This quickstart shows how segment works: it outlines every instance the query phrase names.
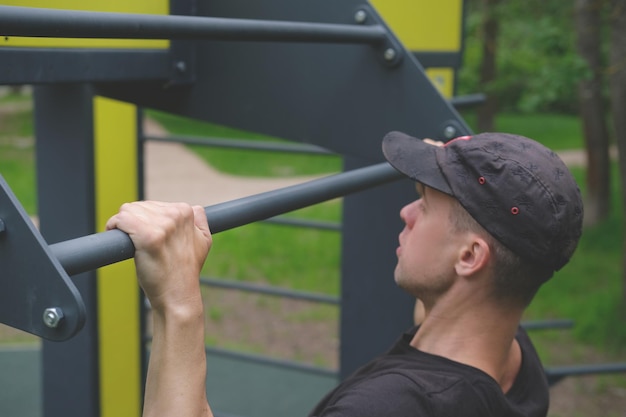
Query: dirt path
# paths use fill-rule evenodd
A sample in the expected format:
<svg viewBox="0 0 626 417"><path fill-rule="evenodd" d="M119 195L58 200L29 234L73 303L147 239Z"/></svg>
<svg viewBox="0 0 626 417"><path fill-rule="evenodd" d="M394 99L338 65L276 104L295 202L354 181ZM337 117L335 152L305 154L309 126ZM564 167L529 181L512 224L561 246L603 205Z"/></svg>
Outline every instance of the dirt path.
<svg viewBox="0 0 626 417"><path fill-rule="evenodd" d="M201 158L181 144L162 142L150 141L146 143L145 154L146 175L145 192L147 199L166 201L179 201L206 206L300 183L317 178L316 176L308 176L284 178L266 178L235 176L222 173L209 166ZM147 135L164 136L168 133L156 122L146 118L144 129Z"/></svg>

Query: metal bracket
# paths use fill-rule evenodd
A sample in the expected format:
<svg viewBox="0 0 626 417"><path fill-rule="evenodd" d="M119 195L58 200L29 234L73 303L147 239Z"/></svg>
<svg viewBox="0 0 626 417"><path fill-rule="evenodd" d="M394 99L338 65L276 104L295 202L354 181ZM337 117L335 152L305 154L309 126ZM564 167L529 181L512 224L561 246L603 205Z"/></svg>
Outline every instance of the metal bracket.
<svg viewBox="0 0 626 417"><path fill-rule="evenodd" d="M26 213L2 176L0 174L0 218L4 227L0 232L0 278L1 282L0 299L0 322L43 338L54 341L61 341L69 339L81 329L85 321L85 308L80 294L58 261L54 258L45 241Z"/></svg>
<svg viewBox="0 0 626 417"><path fill-rule="evenodd" d="M196 80L196 67L195 42L190 40L170 40L170 46L169 50L170 58L170 78L167 87L192 85ZM172 2L171 5L170 15L195 16L197 11L196 0L181 0Z"/></svg>
<svg viewBox="0 0 626 417"><path fill-rule="evenodd" d="M378 25L384 27L386 32L386 39L383 43L374 46L378 53L382 62L386 65L392 67L397 66L402 60L405 53L403 46L393 35L391 31L384 21L370 5L362 5L355 10L354 17L354 21L358 24L369 24Z"/></svg>

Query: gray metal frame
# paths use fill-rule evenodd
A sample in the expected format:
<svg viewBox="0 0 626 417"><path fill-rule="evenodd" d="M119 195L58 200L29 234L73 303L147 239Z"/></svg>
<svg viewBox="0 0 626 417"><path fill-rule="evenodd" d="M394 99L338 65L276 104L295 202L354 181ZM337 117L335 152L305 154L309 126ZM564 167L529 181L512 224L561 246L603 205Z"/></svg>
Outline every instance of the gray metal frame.
<svg viewBox="0 0 626 417"><path fill-rule="evenodd" d="M344 155L346 171L382 162L379 142L385 133L396 128L417 136L444 139L471 132L451 104L443 98L427 78L421 64L403 48L371 6L358 1L241 0L202 2L173 2L172 12L206 17L233 22L229 19L298 23L272 23L269 27L308 28L313 31L300 35L269 34L261 43L257 32L246 40L202 40L190 33L173 42L169 51L124 51L0 49L0 83L36 83L38 178L42 231L49 242L61 243L93 232L93 182L91 98L98 94L182 115L314 145ZM409 326L413 300L394 287L392 274L395 258L393 251L401 225L396 214L401 206L415 197L412 184L408 181L361 192L344 199L343 232L341 347L341 373L342 377L388 346L398 333ZM95 279L74 279L85 303L87 320L84 330L63 345L44 342L44 407L46 416L99 414L97 350ZM5 34L19 34L26 26L22 20ZM71 381L60 384L55 375L69 375ZM167 16L154 27L157 33L164 22L176 21ZM21 73L18 64L40 69ZM329 36L321 34L329 28L342 33ZM39 17L45 21L52 15L47 11ZM10 22L3 22L0 30L8 30ZM190 20L182 16L179 21L186 26ZM73 26L78 18L60 24ZM56 84L66 82L89 82L89 84ZM98 68L84 64L97 61ZM309 27L302 22L316 22Z"/></svg>
<svg viewBox="0 0 626 417"><path fill-rule="evenodd" d="M38 207L41 233L49 244L94 232L95 226L93 183L93 91L90 86L78 84L70 85L51 85L35 87L35 113ZM97 312L97 285L95 271L90 271L72 277L74 284L78 289L86 309L85 327L74 337L64 343L42 340L43 364L43 404L45 416L98 416L100 411ZM14 303L23 303L20 299Z"/></svg>
<svg viewBox="0 0 626 417"><path fill-rule="evenodd" d="M42 235L50 246L40 238L9 191L0 193L0 263L25 270L25 266L11 263L21 252L38 253L29 267L41 267L61 278L44 282L41 275L30 272L15 295L1 298L0 313L4 321L56 341L73 335L85 319L84 329L64 344L43 340L45 416L99 415L95 274L89 270L99 265L67 266L75 276L70 280L60 268L63 250L77 237L89 235L94 230L92 100L95 93L176 114L276 136L343 154L347 171L381 162L380 140L389 130L402 130L417 136L446 140L471 131L453 107L480 103L481 95L446 101L425 76L424 66L458 66L460 54L405 51L373 8L357 0L323 0L295 2L291 0L239 0L203 2L172 0L171 15L163 17L23 9L0 6L0 35L72 36L175 39L168 50L115 50L0 48L0 84L35 84L38 196ZM397 215L399 208L414 198L413 184L407 180L345 196L342 225L341 378L386 348L410 323L413 299L396 288L392 274L396 259L393 251L402 225ZM20 314L27 285L45 293L34 310L47 306L66 305L65 327L42 327L43 317L35 311ZM623 363L546 370L551 384L568 375L624 371ZM276 214L273 210L244 220L221 219L225 229ZM223 206L232 214L233 204L251 204L251 199ZM147 25L138 33L134 25L139 19ZM387 167L388 181L396 178Z"/></svg>
<svg viewBox="0 0 626 417"><path fill-rule="evenodd" d="M83 326L85 319L85 308L78 291L60 264L51 253L49 247L35 227L2 177L0 176L0 213L3 229L0 233L0 263L3 267L3 274L13 278L4 284L0 293L0 315L3 323L18 329L26 330L50 340L66 340L74 336ZM20 305L16 305L16 300L20 300Z"/></svg>

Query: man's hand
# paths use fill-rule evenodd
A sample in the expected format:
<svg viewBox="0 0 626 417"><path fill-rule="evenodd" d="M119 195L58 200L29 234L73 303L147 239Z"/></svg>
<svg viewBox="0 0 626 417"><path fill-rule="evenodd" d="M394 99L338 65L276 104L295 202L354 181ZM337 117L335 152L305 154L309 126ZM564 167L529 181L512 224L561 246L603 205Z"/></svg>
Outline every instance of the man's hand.
<svg viewBox="0 0 626 417"><path fill-rule="evenodd" d="M117 228L130 235L135 247L135 260L139 282L154 308L157 309L184 304L189 301L190 296L195 299L199 294L198 279L200 271L212 244L212 238L203 208L199 206L193 207L183 203L166 203L150 201L125 204L121 207L119 213L110 218L106 225L107 229Z"/></svg>

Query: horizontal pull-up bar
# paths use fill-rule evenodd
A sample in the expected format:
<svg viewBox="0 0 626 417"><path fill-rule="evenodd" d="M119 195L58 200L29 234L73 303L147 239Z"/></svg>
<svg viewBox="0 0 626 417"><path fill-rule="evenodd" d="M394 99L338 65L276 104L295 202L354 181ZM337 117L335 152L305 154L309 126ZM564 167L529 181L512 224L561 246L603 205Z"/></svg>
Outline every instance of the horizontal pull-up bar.
<svg viewBox="0 0 626 417"><path fill-rule="evenodd" d="M354 43L381 44L387 41L386 29L380 25L355 25L244 19L168 15L156 15L82 11L6 6L0 6L0 36L54 37L67 38L164 39L195 39L218 40L335 43Z"/></svg>
<svg viewBox="0 0 626 417"><path fill-rule="evenodd" d="M383 163L334 175L304 183L206 207L205 210L212 233L217 233L339 197L399 179L403 176L387 163ZM94 269L131 258L134 254L134 247L129 236L118 230L111 230L50 245L50 250L68 274L72 275Z"/></svg>

